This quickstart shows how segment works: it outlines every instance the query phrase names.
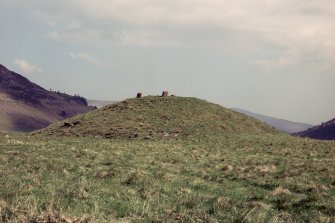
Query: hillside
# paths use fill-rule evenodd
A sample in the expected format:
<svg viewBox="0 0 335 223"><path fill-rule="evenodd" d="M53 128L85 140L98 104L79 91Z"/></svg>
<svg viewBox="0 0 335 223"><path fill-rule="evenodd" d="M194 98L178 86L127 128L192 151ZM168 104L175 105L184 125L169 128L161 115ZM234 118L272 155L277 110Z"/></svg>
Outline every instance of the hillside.
<svg viewBox="0 0 335 223"><path fill-rule="evenodd" d="M295 136L306 137L314 139L327 140L335 140L335 119L333 119L329 121L320 125L318 125L314 127L298 133L294 134Z"/></svg>
<svg viewBox="0 0 335 223"><path fill-rule="evenodd" d="M26 78L16 73L9 70L0 64L0 131L12 131L27 132L45 127L52 123L59 121L77 114L84 113L93 110L93 108L87 105L86 99L76 96L72 96L62 93L48 91L41 87L31 82Z"/></svg>
<svg viewBox="0 0 335 223"><path fill-rule="evenodd" d="M110 105L104 107L82 115L79 115L36 132L36 134L64 136L101 136L107 138L167 138L191 136L213 135L222 136L226 134L257 133L275 133L276 131L271 127L257 120L215 104L210 103L196 98L174 97L161 97L150 96L142 98L134 98Z"/></svg>
<svg viewBox="0 0 335 223"><path fill-rule="evenodd" d="M236 108L230 108L233 110L249 116L257 119L268 124L269 125L279 130L289 133L294 133L306 130L307 129L313 127L313 125L303 123L288 121L288 120L276 118L264 115L259 114L242 109Z"/></svg>

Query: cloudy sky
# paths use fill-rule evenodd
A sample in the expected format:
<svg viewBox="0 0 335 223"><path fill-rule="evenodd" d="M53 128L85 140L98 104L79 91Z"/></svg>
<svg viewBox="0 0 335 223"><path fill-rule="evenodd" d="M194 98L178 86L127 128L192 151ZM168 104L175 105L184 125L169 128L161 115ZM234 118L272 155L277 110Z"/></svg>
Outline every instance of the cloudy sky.
<svg viewBox="0 0 335 223"><path fill-rule="evenodd" d="M142 0L0 0L0 63L10 69L22 74L43 87L81 95L91 99L110 100L119 100L134 96L138 92L155 95L167 90L181 96L195 96L228 107L237 107L268 115L291 120L315 124L335 117L335 0Z"/></svg>

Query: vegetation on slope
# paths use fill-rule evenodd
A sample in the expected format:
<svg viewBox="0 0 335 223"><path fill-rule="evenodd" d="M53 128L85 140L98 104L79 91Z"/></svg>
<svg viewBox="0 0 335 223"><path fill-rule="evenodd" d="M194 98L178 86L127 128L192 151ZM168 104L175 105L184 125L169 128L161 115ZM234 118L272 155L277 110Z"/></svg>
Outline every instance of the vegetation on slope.
<svg viewBox="0 0 335 223"><path fill-rule="evenodd" d="M155 97L147 97L139 99L131 99L82 115L77 116L33 134L25 135L0 135L0 222L256 222L335 222L335 143L296 138L276 131L270 127L254 119L199 99L174 97L165 98Z"/></svg>
<svg viewBox="0 0 335 223"><path fill-rule="evenodd" d="M335 140L335 119L333 119L329 121L308 129L304 131L299 132L294 134L295 136L306 137L314 139L327 140Z"/></svg>
<svg viewBox="0 0 335 223"><path fill-rule="evenodd" d="M107 138L171 138L192 136L211 135L222 136L229 133L234 133L238 134L245 133L278 133L273 128L256 120L218 105L194 98L178 97L159 97L149 96L149 97L129 99L121 102L106 106L100 109L81 115L75 116L62 122L57 123L45 129L36 132L35 134L65 136L101 136Z"/></svg>
<svg viewBox="0 0 335 223"><path fill-rule="evenodd" d="M269 125L281 131L283 131L287 133L294 133L303 131L309 128L313 127L313 125L302 123L294 122L283 119L276 118L269 116L259 114L242 109L236 108L230 108L233 110L257 119L268 124Z"/></svg>
<svg viewBox="0 0 335 223"><path fill-rule="evenodd" d="M12 131L27 132L46 127L50 124L59 121L77 114L84 113L93 110L93 107L87 106L87 102L85 98L78 96L73 96L58 92L48 91L38 85L31 82L26 78L0 65L0 131Z"/></svg>

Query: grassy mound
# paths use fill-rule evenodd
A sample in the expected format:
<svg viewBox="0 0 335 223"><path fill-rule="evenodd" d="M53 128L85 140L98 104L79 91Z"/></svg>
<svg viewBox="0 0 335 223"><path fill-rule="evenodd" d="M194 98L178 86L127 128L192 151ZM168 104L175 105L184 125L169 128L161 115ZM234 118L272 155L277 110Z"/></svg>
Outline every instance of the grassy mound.
<svg viewBox="0 0 335 223"><path fill-rule="evenodd" d="M51 135L56 136L101 136L107 138L143 138L147 139L154 138L168 138L197 136L221 136L229 134L256 133L277 133L273 128L256 120L218 105L194 98L178 97L157 97L149 96L149 97L129 99L115 104L109 105L97 110L81 115L76 116L61 122L55 124L45 129L37 131L33 134Z"/></svg>
<svg viewBox="0 0 335 223"><path fill-rule="evenodd" d="M165 98L155 97L147 97L139 99L130 99L83 115L77 116L34 133L38 136L9 134L0 134L0 222L214 222L335 222L335 143L298 138L283 134L256 120L214 104L199 99L174 97ZM128 140L128 137L151 138L159 140ZM166 137L174 140L160 140L159 137ZM68 136L88 136L86 137L66 137Z"/></svg>

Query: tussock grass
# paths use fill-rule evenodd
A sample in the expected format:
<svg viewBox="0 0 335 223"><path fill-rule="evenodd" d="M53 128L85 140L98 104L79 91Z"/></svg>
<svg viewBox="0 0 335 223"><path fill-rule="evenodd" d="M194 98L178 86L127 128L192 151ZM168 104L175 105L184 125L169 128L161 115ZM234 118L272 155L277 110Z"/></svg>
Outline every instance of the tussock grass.
<svg viewBox="0 0 335 223"><path fill-rule="evenodd" d="M226 134L225 137L207 136L182 139L154 139L150 140L134 139L107 139L90 137L82 138L60 137L41 137L20 135L0 136L0 222L335 222L335 144L331 142L322 142L295 138L282 134Z"/></svg>
<svg viewBox="0 0 335 223"><path fill-rule="evenodd" d="M82 115L77 116L29 135L12 135L0 134L0 222L275 222L335 222L335 143L298 139L279 132L268 126L255 120L217 105L193 98L167 97L146 97L139 99L131 99Z"/></svg>

